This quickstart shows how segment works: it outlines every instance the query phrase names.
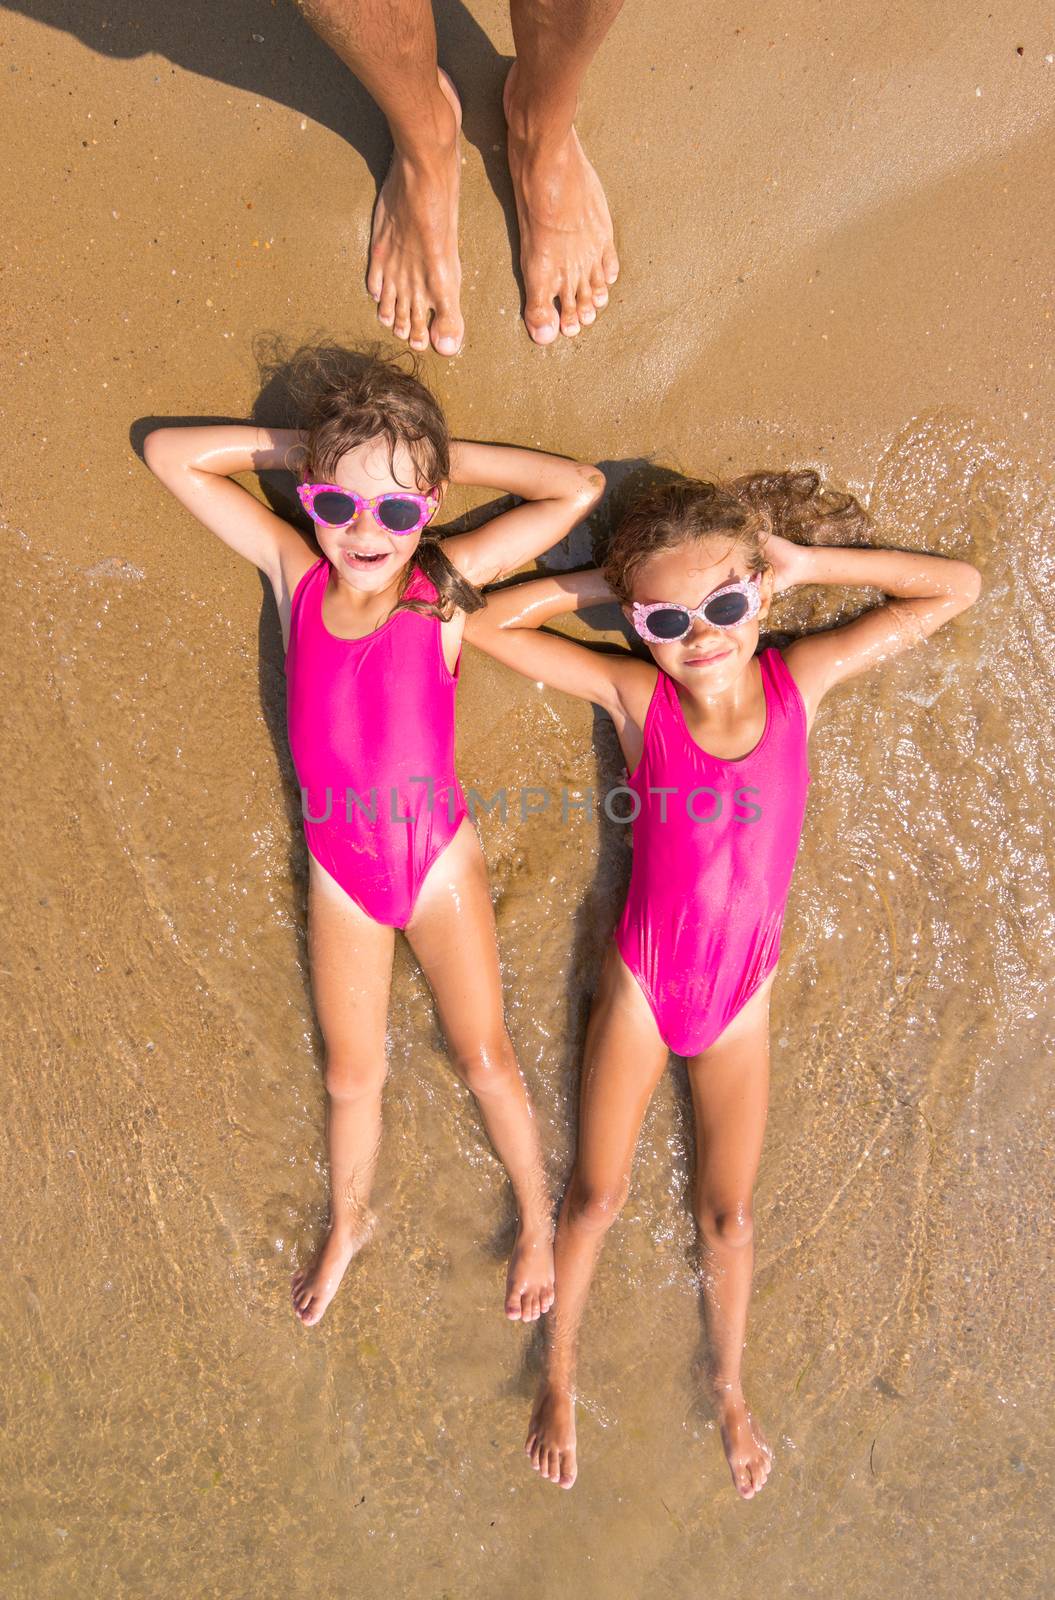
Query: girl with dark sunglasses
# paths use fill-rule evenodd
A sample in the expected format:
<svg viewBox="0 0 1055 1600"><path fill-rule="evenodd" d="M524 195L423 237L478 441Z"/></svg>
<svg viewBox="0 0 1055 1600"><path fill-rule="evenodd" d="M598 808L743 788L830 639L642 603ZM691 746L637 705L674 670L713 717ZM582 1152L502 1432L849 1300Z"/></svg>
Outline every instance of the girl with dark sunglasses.
<svg viewBox="0 0 1055 1600"><path fill-rule="evenodd" d="M633 866L626 904L607 952L586 1033L576 1159L559 1218L556 1242L557 1301L550 1320L547 1368L531 1418L526 1448L541 1475L569 1489L577 1476L574 1398L578 1330L602 1241L626 1199L639 1126L670 1051L686 1058L698 1138L693 1208L701 1242L703 1305L711 1343L713 1396L728 1464L739 1495L750 1499L765 1483L773 1458L744 1398L741 1371L753 1263L752 1200L768 1103L768 1014L783 921L810 785L806 742L821 700L832 688L929 636L978 598L980 575L970 563L907 552L798 543L784 536L863 532L867 521L853 497L824 494L814 473L756 474L724 486L680 480L639 496L616 526L602 568L516 584L490 597L466 628L471 642L532 679L595 702L612 715L628 768L619 808L606 796L608 816L633 821ZM841 628L759 650L759 633L775 590L820 583L874 586L893 598ZM535 630L553 617L617 601L652 658L606 653Z"/></svg>
<svg viewBox="0 0 1055 1600"><path fill-rule="evenodd" d="M302 796L309 868L308 939L313 997L325 1043L331 1204L329 1233L314 1264L294 1275L294 1311L307 1326L318 1322L375 1220L368 1204L380 1140L388 1001L396 929L403 930L432 988L455 1069L476 1097L490 1138L511 1179L519 1222L506 1282L505 1315L533 1322L553 1303L552 1212L533 1112L505 1025L494 919L484 859L454 768L455 699L465 618L484 603L479 588L517 570L570 532L600 497L604 479L587 465L530 450L453 440L432 394L394 362L320 358L307 424L301 431L229 425L156 430L145 441L146 462L166 486L211 531L268 575L286 646L288 731ZM432 525L449 483L495 486L523 502L470 532L446 536ZM234 474L299 468L299 499L313 520L321 556L301 532L232 480Z"/></svg>

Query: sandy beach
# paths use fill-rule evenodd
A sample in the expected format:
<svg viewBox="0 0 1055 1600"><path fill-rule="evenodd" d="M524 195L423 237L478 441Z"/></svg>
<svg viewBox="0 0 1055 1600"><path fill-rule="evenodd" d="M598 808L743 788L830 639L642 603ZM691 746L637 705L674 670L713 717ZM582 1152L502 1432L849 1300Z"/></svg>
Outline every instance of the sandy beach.
<svg viewBox="0 0 1055 1600"><path fill-rule="evenodd" d="M249 418L269 341L327 334L354 344L379 332L363 279L372 205L389 150L383 117L286 0L197 9L46 0L9 7L0 24L3 98L4 610L0 654L6 720L3 843L4 1263L0 1588L13 1600L137 1597L522 1597L849 1600L1039 1600L1051 1592L1052 1353L1053 629L1055 28L1037 3L723 7L628 0L589 75L578 126L614 214L623 272L597 325L542 350L524 332L499 91L513 48L504 5L437 0L440 57L465 102L461 234L466 345L455 359L423 358L454 434L534 446L601 463L614 485L646 457L696 475L809 465L868 504L880 543L968 559L984 574L982 600L929 643L829 696L811 737L812 790L773 1000L773 1088L756 1208L757 1264L745 1377L777 1462L763 1496L738 1501L701 1390L703 1346L689 1189L692 1121L683 1065L672 1064L646 1119L629 1202L607 1245L588 1313L580 1381L580 1480L568 1495L538 1481L521 1449L542 1346L500 1313L513 1206L471 1099L451 1075L425 981L400 941L394 976L378 1237L310 1333L289 1312L289 1272L310 1256L325 1222L324 1100L305 949L306 859L285 729L280 628L267 585L164 492L140 460L142 436L165 422ZM629 855L617 825L483 816L509 1019L558 1189L571 1159L577 1071L590 994L627 882ZM610 722L465 650L457 757L464 786L604 787L621 766ZM873 594L806 589L781 600L775 624L793 633L855 613ZM578 531L556 559L588 562L590 530Z"/></svg>

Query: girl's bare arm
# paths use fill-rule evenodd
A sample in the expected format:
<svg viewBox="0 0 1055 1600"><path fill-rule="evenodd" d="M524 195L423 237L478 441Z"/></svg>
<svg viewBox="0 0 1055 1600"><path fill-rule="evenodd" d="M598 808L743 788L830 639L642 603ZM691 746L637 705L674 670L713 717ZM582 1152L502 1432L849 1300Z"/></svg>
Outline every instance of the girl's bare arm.
<svg viewBox="0 0 1055 1600"><path fill-rule="evenodd" d="M891 599L845 626L794 641L783 653L811 713L830 688L920 643L978 600L982 583L980 571L966 561L911 552L853 547L794 546L795 554L784 566L784 586L811 584L865 585L883 590Z"/></svg>
<svg viewBox="0 0 1055 1600"><path fill-rule="evenodd" d="M590 648L566 638L536 631L556 616L615 602L614 596L597 568L517 583L488 596L485 608L466 617L465 637L483 651L535 681L598 704L611 714L620 733L626 718L641 722L655 681L657 668L624 652L615 653Z"/></svg>
<svg viewBox="0 0 1055 1600"><path fill-rule="evenodd" d="M144 457L151 470L196 518L239 554L265 572L278 592L282 585L281 558L283 551L317 557L299 531L256 499L250 492L230 479L232 474L286 469L286 454L301 436L295 431L238 425L156 428L144 441Z"/></svg>
<svg viewBox="0 0 1055 1600"><path fill-rule="evenodd" d="M590 511L604 493L604 476L593 466L534 450L459 440L451 444L451 482L499 488L515 495L525 502L470 533L454 535L443 541L443 549L457 569L478 588L513 573L564 538Z"/></svg>

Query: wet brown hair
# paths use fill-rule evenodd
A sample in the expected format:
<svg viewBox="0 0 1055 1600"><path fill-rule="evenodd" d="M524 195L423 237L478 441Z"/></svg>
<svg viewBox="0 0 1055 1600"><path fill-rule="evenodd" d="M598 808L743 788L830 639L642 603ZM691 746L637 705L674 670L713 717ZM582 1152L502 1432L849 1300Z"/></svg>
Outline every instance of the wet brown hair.
<svg viewBox="0 0 1055 1600"><path fill-rule="evenodd" d="M422 378L420 365L409 350L392 355L376 347L352 351L332 342L312 342L285 359L281 378L304 437L303 444L294 447L287 464L305 480L330 481L343 455L360 444L379 439L387 443L391 474L396 477L395 454L402 444L414 463L418 492L437 487L450 473L450 434L440 406ZM471 613L484 605L483 595L456 570L440 546L443 532L429 523L423 530L411 562L403 570L400 594L406 588L415 562L437 588L437 602L399 599L397 607L449 620L457 608Z"/></svg>
<svg viewBox="0 0 1055 1600"><path fill-rule="evenodd" d="M852 495L826 489L814 470L774 472L760 471L729 480L708 481L678 477L636 491L618 518L603 554L602 572L610 588L625 605L631 603L635 579L642 566L655 555L694 540L725 538L742 552L750 571L764 573L769 567L764 548L771 532L801 543L811 543L819 527L858 537L868 525L867 515Z"/></svg>

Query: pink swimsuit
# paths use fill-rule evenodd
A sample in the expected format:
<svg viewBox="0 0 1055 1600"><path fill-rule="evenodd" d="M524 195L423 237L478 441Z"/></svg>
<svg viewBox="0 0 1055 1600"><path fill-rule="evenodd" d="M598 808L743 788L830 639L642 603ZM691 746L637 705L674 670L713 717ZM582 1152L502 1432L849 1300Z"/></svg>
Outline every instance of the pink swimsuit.
<svg viewBox="0 0 1055 1600"><path fill-rule="evenodd" d="M377 922L402 929L409 922L425 874L453 838L468 809L454 769L456 671L451 674L443 656L440 620L401 609L375 631L355 641L333 636L322 620L322 601L332 568L323 557L301 578L292 597L289 645L286 658L288 738L301 790L307 849L355 902ZM403 597L435 601L436 588L419 568L414 568Z"/></svg>
<svg viewBox="0 0 1055 1600"><path fill-rule="evenodd" d="M758 654L768 717L760 742L745 758L729 761L710 755L695 743L687 728L674 680L660 670L645 722L643 755L628 783L641 807L633 823L633 866L626 904L615 934L616 947L648 999L663 1040L673 1053L689 1058L711 1046L777 964L784 913L803 824L808 784L806 712L799 692L778 648L768 647Z"/></svg>

